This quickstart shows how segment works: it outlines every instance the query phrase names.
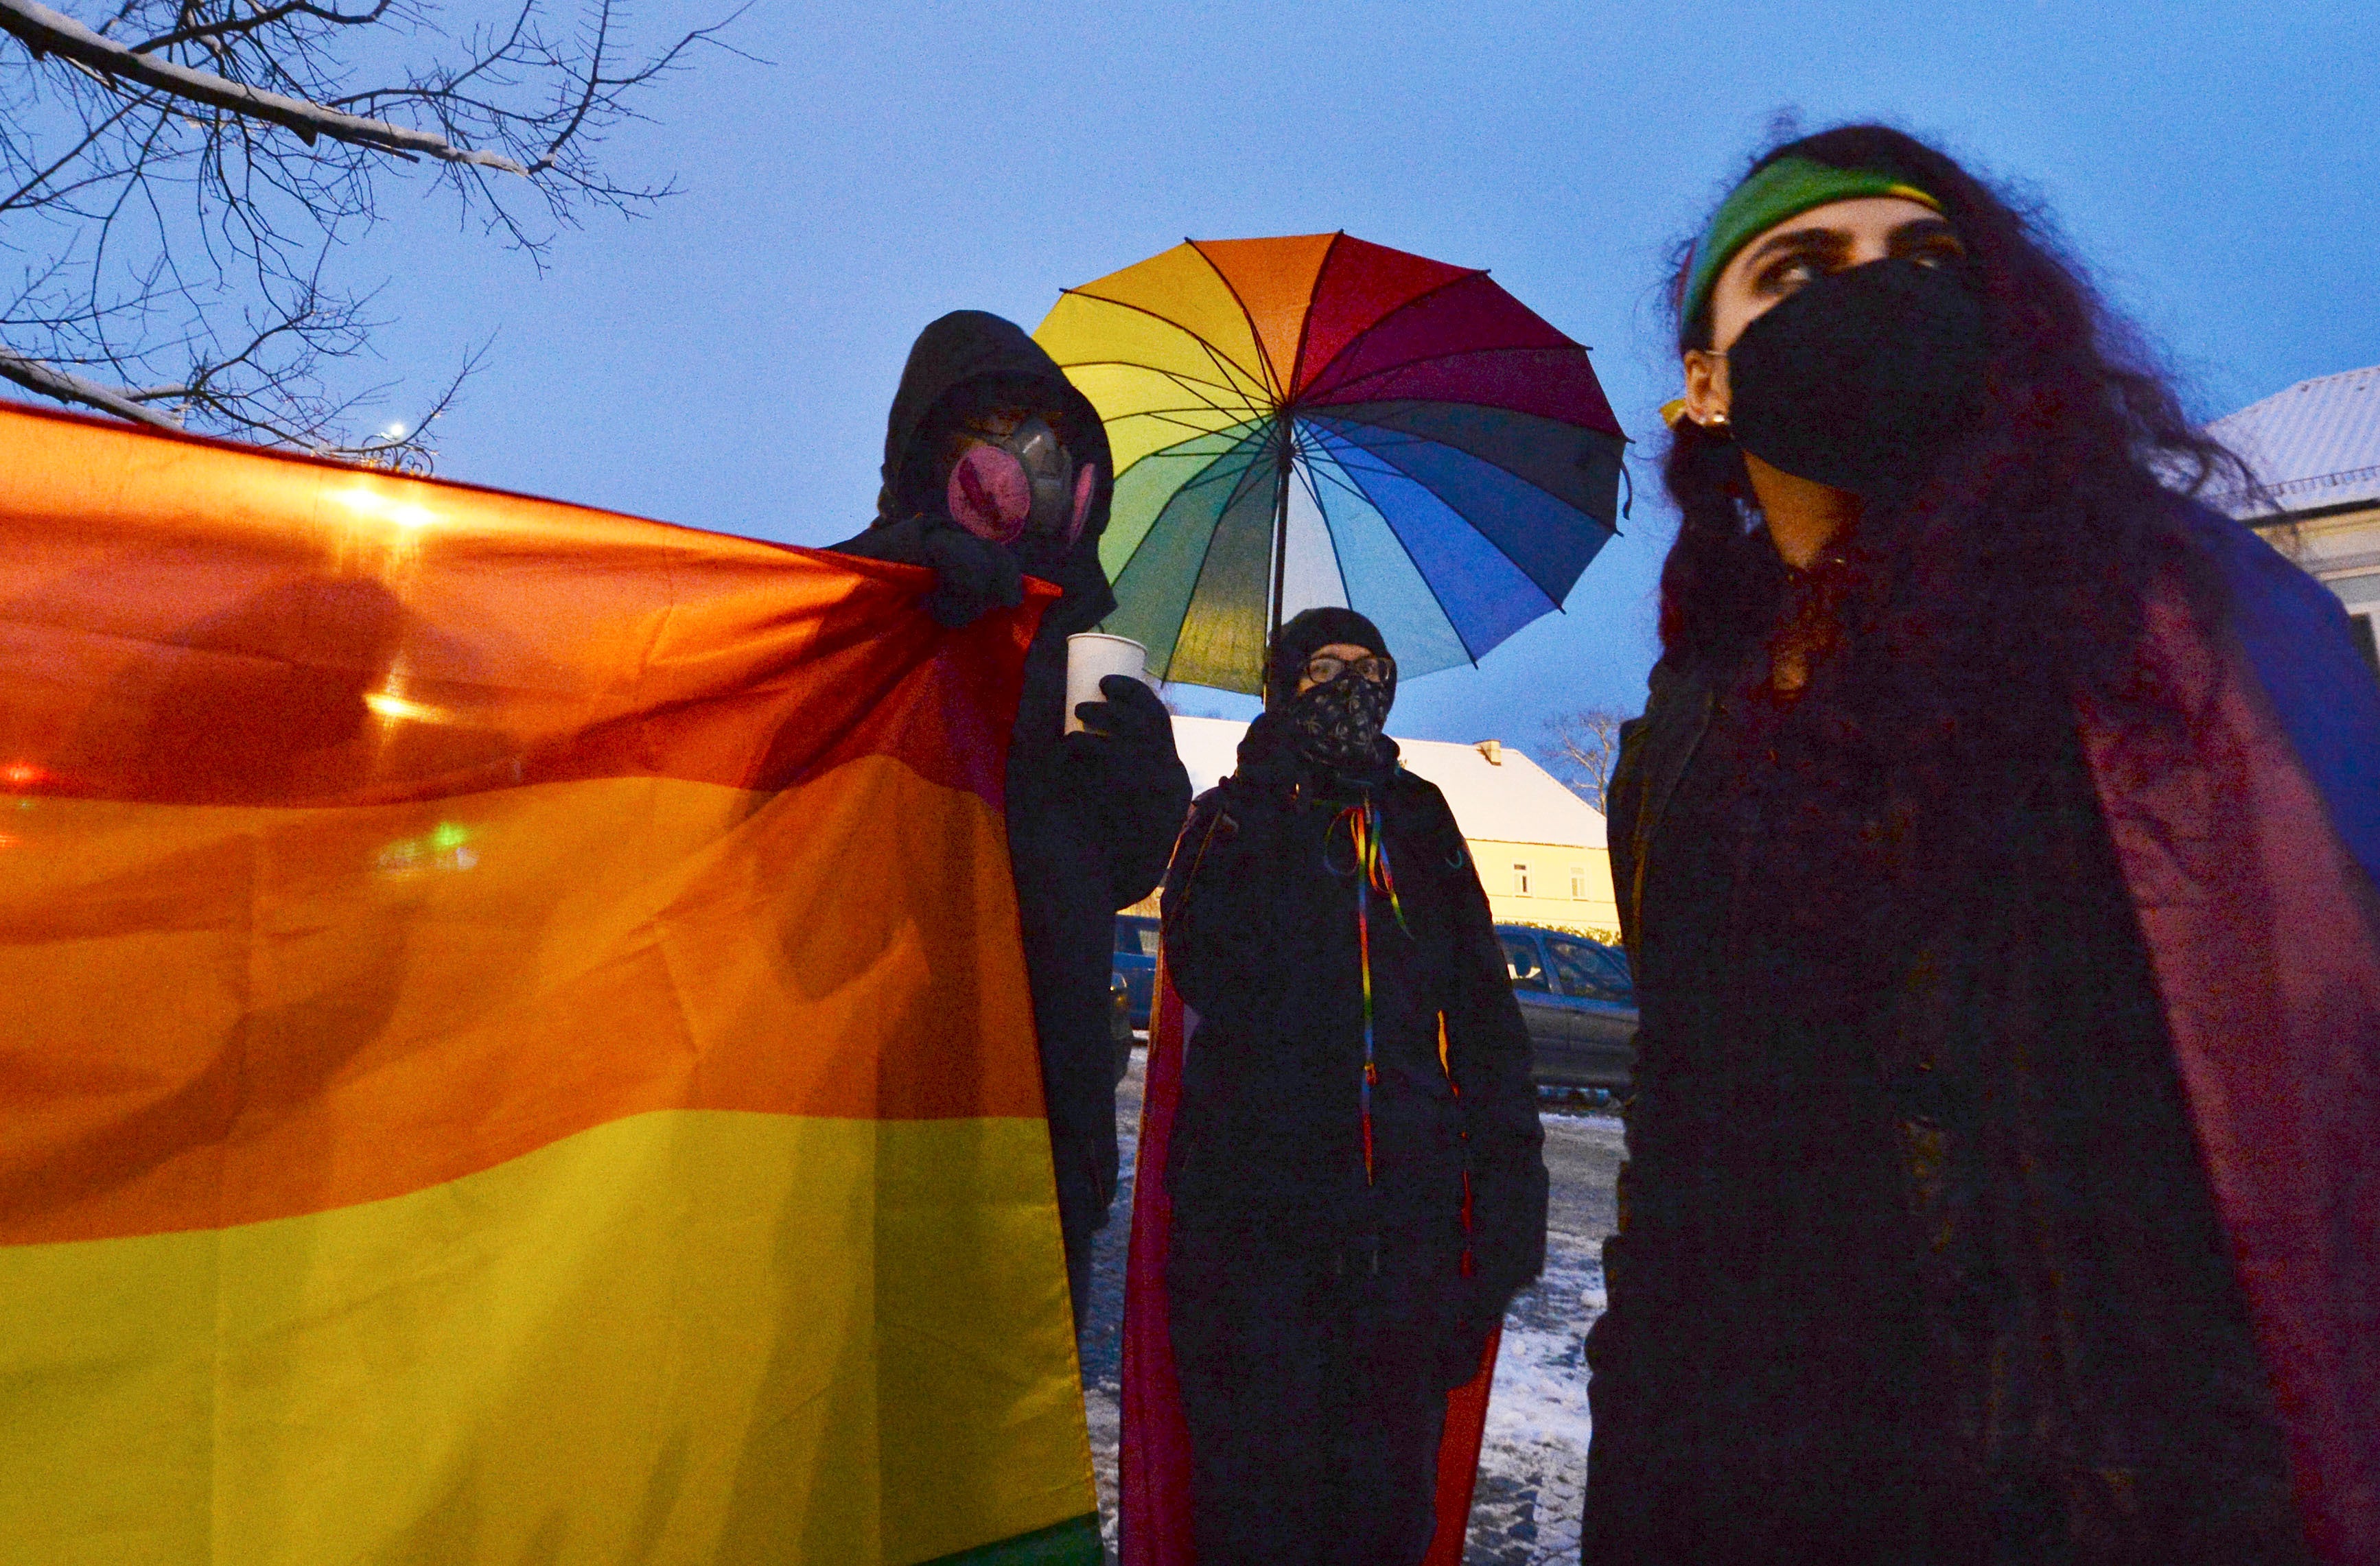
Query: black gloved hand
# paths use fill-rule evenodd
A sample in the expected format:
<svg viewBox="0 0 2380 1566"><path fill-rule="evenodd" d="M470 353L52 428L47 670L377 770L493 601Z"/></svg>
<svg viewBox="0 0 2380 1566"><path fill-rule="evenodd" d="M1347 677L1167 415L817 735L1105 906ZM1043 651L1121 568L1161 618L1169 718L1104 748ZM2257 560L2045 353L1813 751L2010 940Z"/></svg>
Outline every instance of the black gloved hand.
<svg viewBox="0 0 2380 1566"><path fill-rule="evenodd" d="M1294 746L1294 736L1281 712L1269 711L1258 715L1249 725L1238 747L1235 777L1267 792L1286 790L1297 782L1304 769Z"/></svg>
<svg viewBox="0 0 2380 1566"><path fill-rule="evenodd" d="M950 525L930 525L923 536L925 562L936 574L936 586L927 600L927 608L937 624L951 629L963 628L993 608L1012 608L1023 602L1023 573L1015 557L1004 549Z"/></svg>
<svg viewBox="0 0 2380 1566"><path fill-rule="evenodd" d="M1151 688L1139 680L1111 674L1100 680L1101 701L1078 703L1075 712L1087 727L1063 737L1063 765L1077 777L1079 787L1118 791L1161 786L1178 762L1170 713Z"/></svg>

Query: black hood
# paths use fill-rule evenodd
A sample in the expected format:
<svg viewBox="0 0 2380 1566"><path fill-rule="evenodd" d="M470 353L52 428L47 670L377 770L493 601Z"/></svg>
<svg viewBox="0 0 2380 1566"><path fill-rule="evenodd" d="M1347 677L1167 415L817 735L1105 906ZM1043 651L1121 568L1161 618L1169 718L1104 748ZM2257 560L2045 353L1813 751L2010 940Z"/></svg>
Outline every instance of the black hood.
<svg viewBox="0 0 2380 1566"><path fill-rule="evenodd" d="M1318 649L1337 642L1365 647L1376 654L1390 656L1390 649L1374 622L1352 610L1334 606L1320 606L1305 610L1283 624L1275 634L1269 659L1264 695L1268 712L1282 710L1295 698L1303 667Z"/></svg>
<svg viewBox="0 0 2380 1566"><path fill-rule="evenodd" d="M1111 452L1099 416L1049 356L1019 326L986 311L962 310L944 315L925 328L914 344L890 411L876 526L886 526L917 515L941 515L945 497L930 480L937 410L972 397L990 382L1032 387L1036 405L1065 417L1060 431L1076 460L1097 464L1099 479L1092 506L1080 538L1050 577L1064 592L1042 622L1063 635L1088 629L1114 610L1115 599L1099 558L1099 543L1109 516L1114 477Z"/></svg>

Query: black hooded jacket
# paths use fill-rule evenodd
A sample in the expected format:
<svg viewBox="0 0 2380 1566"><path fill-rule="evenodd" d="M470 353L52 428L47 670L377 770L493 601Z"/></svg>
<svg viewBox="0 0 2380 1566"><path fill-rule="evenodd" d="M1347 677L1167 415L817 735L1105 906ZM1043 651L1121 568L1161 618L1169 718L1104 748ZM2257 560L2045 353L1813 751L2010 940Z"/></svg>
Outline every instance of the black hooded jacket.
<svg viewBox="0 0 2380 1566"><path fill-rule="evenodd" d="M929 324L913 347L889 416L878 518L867 532L834 547L845 553L942 568L954 544L965 556L995 552L950 522L935 472L941 411L992 384L1028 388L1037 407L1064 415L1060 431L1076 459L1098 464L1099 487L1081 536L1062 561L1032 571L1063 590L1045 613L1028 652L1006 771L1006 820L1040 1049L1062 1218L1072 1240L1103 1222L1118 1177L1112 1045L1108 1018L1115 913L1155 887L1189 805L1189 781L1166 732L1158 745L1132 747L1075 734L1062 745L1067 636L1093 628L1116 604L1098 553L1112 492L1112 463L1099 416L1043 351L1015 324L981 311L957 311Z"/></svg>
<svg viewBox="0 0 2380 1566"><path fill-rule="evenodd" d="M1279 711L1251 725L1234 774L1198 800L1166 880L1166 955L1172 979L1199 1021L1189 1045L1167 1180L1177 1215L1196 1221L1202 1213L1263 1216L1325 1249L1351 1236L1378 1235L1387 1269L1390 1248L1443 1234L1448 1251L1425 1264L1442 1275L1465 1323L1481 1331L1542 1266L1547 1184L1527 1039L1486 900L1458 826L1439 790L1397 765L1394 741L1380 739L1378 767L1356 776L1301 760ZM1366 910L1378 1085L1371 1095L1375 1179L1366 1185L1359 1096L1365 1016L1364 965L1348 813L1368 796L1377 807L1397 902L1373 892ZM1454 1284L1467 1187L1471 1277ZM1453 1359L1467 1375L1479 1347L1473 1341Z"/></svg>

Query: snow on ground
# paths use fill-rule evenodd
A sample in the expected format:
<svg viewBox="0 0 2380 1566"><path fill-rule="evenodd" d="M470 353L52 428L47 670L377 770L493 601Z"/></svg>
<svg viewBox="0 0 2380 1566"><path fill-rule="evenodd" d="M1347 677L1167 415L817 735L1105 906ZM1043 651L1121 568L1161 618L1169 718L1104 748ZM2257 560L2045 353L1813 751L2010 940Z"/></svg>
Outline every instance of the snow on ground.
<svg viewBox="0 0 2380 1566"><path fill-rule="evenodd" d="M1546 1272L1516 1299L1509 1315L1489 1412L1463 1566L1535 1566L1577 1560L1588 1426L1583 1335L1604 1302L1598 1247L1612 1224L1612 1174L1619 1158L1620 1122L1609 1115L1571 1113L1550 1105L1543 1117L1552 1186ZM1138 1055L1119 1093L1119 1126L1123 1178L1111 1223L1099 1236L1084 1363L1088 1423L1105 1537L1114 1560L1121 1317L1142 1073Z"/></svg>
<svg viewBox="0 0 2380 1566"><path fill-rule="evenodd" d="M1582 1354L1585 1329L1603 1305L1601 1269L1591 1254L1557 1240L1549 1244L1547 1271L1534 1287L1516 1298L1508 1317L1492 1391L1464 1566L1529 1566L1577 1559L1589 1423Z"/></svg>

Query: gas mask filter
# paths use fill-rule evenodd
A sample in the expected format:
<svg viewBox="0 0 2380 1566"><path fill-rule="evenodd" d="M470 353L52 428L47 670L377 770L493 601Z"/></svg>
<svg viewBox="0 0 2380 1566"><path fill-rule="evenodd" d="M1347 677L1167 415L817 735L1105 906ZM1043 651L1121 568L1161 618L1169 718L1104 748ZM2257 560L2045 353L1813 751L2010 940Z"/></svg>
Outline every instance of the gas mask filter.
<svg viewBox="0 0 2380 1566"><path fill-rule="evenodd" d="M1038 413L1016 417L997 413L966 422L957 432L962 447L951 469L946 496L949 516L963 528L981 539L1053 560L1063 556L1079 537L1091 509L1098 476L1093 465L1078 464L1050 422Z"/></svg>

